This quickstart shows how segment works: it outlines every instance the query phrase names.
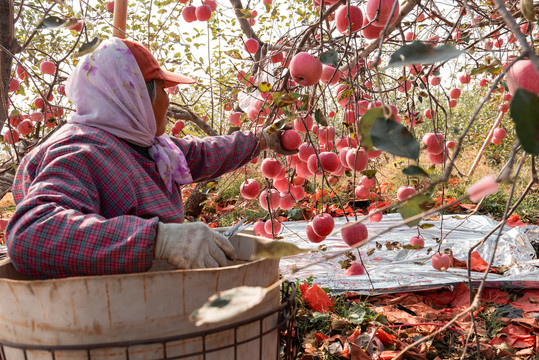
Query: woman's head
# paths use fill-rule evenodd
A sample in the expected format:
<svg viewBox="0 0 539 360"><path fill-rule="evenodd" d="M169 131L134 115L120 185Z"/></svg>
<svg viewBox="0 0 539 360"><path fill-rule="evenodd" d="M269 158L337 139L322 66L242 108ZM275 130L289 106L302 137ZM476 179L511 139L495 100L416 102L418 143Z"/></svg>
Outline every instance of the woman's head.
<svg viewBox="0 0 539 360"><path fill-rule="evenodd" d="M141 146L151 146L156 136L163 134L166 123L166 110L168 106L168 97L164 89L179 83L193 83L195 80L163 70L150 52L142 45L126 40L112 38L102 42L95 51L82 59L66 83L66 92L78 111L69 121L101 128L120 138Z"/></svg>

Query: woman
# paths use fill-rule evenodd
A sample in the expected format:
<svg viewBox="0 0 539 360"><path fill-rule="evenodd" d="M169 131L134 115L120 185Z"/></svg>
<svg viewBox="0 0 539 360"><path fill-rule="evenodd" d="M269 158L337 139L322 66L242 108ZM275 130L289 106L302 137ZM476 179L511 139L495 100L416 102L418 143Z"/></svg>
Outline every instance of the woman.
<svg viewBox="0 0 539 360"><path fill-rule="evenodd" d="M201 139L189 136L181 139L169 138L165 133L169 101L165 88L182 83L194 83L192 79L163 70L148 49L135 42L113 38L103 42L94 52L83 58L67 81L66 92L76 108L76 114L48 140L28 154L19 166L12 189L17 208L6 230L6 242L11 260L19 272L37 278L53 278L73 276L140 272L149 270L154 259L163 259L180 268L221 267L234 257L234 249L228 240L202 223L183 224L183 207L179 185L210 179L243 166L267 147L283 154L279 134L243 132Z"/></svg>

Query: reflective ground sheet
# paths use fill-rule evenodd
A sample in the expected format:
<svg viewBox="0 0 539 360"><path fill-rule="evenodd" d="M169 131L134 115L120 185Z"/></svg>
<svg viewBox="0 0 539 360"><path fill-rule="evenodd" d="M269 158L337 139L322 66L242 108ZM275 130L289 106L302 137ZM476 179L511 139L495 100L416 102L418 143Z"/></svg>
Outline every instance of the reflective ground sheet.
<svg viewBox="0 0 539 360"><path fill-rule="evenodd" d="M293 279L303 279L313 276L313 282L329 288L332 293L352 291L364 294L377 294L413 291L459 284L466 280L467 271L465 263L470 247L484 239L484 244L476 248L475 260L488 262L493 253L494 241L500 236L493 263L494 269L487 277L487 287L500 287L504 285L525 288L539 288L539 262L536 258L532 241L539 241L539 226L531 225L513 228L507 227L496 231L487 238L488 233L499 223L486 216L478 215L469 216L455 215L434 216L421 222L420 235L425 239L425 247L420 250L404 249L402 245L407 245L411 237L418 235L418 228L402 225L388 231L388 229L403 221L400 214L387 214L380 223L366 222L370 237L386 232L379 237L369 241L358 249L369 276L346 276L340 264L346 257L342 255L327 259L349 248L341 238L340 232L330 236L320 244L309 243L305 231L307 222L284 222L281 241L292 243L302 248L317 249L319 245L325 245L326 251L303 254L281 259L281 273ZM441 241L441 250L450 249L453 254L455 266L444 272L433 269L431 265L431 256L437 252ZM473 270L471 275L477 284L485 273ZM344 218L335 218L335 230L347 222ZM293 275L292 268L299 268ZM358 253L355 249L352 253L357 257Z"/></svg>

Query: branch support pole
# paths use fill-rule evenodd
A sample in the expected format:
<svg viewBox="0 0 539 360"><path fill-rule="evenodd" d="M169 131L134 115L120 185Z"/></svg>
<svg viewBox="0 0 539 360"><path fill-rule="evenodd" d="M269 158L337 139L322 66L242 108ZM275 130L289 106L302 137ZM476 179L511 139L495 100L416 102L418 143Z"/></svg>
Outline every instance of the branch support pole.
<svg viewBox="0 0 539 360"><path fill-rule="evenodd" d="M114 0L114 7L113 26L112 35L121 39L126 39L126 28L127 10L128 0Z"/></svg>

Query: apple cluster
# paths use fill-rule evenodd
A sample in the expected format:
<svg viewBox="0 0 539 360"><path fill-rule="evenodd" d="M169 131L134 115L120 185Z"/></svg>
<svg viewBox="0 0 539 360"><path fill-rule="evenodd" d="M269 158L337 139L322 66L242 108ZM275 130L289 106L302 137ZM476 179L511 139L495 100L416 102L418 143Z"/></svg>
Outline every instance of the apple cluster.
<svg viewBox="0 0 539 360"><path fill-rule="evenodd" d="M213 0L205 0L203 4L199 6L195 6L191 5L185 7L182 11L182 16L186 22L190 23L196 21L208 21L211 17L212 13L217 9L217 3ZM181 3L187 3L188 0L180 0Z"/></svg>

